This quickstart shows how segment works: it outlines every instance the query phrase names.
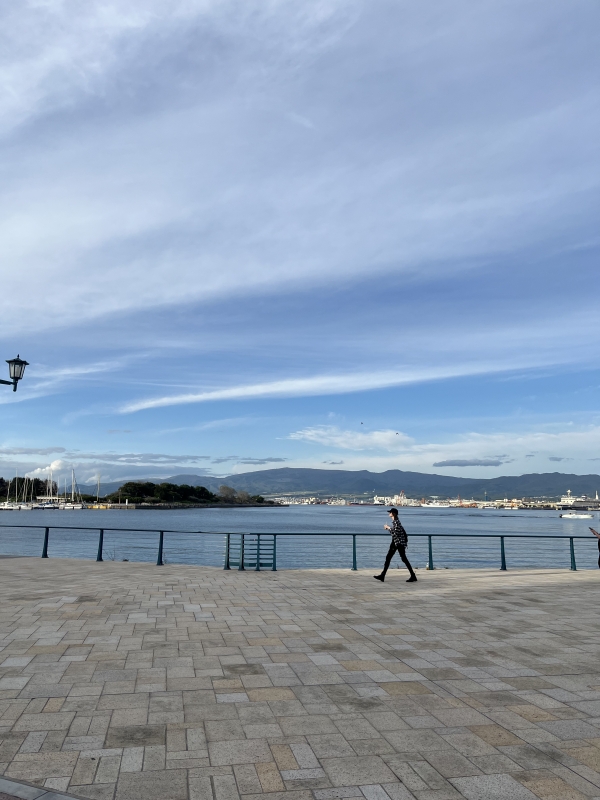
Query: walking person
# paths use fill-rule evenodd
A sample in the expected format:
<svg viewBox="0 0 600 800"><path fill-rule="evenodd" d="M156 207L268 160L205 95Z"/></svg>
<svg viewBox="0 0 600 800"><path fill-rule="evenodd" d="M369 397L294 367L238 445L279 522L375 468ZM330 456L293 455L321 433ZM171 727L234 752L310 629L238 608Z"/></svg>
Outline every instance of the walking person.
<svg viewBox="0 0 600 800"><path fill-rule="evenodd" d="M590 527L590 531L598 538L598 547L599 553L598 564L599 569L600 567L600 533L599 533L594 529Z"/></svg>
<svg viewBox="0 0 600 800"><path fill-rule="evenodd" d="M391 562L394 553L398 552L399 556L410 572L410 576L407 582L417 582L417 577L406 555L406 549L408 545L408 541L407 534L399 519L397 508L392 508L387 511L392 520L391 526L384 524L384 528L390 532L392 539L386 558L384 567L382 572L378 575L372 576L377 580L384 582L386 574Z"/></svg>

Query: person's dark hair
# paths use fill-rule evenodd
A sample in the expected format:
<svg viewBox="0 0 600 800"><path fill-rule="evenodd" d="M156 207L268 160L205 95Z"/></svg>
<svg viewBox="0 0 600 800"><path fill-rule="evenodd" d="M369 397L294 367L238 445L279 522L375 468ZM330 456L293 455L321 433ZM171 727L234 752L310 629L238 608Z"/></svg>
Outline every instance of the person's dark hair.
<svg viewBox="0 0 600 800"><path fill-rule="evenodd" d="M393 507L389 509L387 513L391 514L395 517L399 516L398 515L398 510L394 507Z"/></svg>

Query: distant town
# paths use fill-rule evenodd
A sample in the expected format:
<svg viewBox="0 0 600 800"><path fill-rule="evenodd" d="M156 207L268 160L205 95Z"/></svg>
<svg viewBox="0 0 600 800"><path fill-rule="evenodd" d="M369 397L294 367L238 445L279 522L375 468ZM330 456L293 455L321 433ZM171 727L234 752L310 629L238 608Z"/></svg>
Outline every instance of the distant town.
<svg viewBox="0 0 600 800"><path fill-rule="evenodd" d="M591 510L600 510L600 501L597 491L593 499L585 495L577 496L568 491L559 498L508 498L492 500L485 500L466 499L461 497L442 499L438 497L420 498L408 498L403 491L393 496L375 496L366 499L339 497L322 498L315 496L292 495L288 496L268 496L276 503L287 505L377 506L427 508L471 508L496 510L501 509L538 509L563 510L568 509Z"/></svg>

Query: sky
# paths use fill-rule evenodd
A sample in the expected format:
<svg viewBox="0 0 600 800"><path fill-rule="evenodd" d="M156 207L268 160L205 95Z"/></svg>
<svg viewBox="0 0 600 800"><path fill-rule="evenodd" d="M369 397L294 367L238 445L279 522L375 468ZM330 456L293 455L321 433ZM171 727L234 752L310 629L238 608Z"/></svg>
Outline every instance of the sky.
<svg viewBox="0 0 600 800"><path fill-rule="evenodd" d="M537 472L600 473L599 122L600 8L594 0L485 0L480 3L439 0L129 0L25 0L0 6L0 359L20 355L30 363L16 393L0 385L0 475L70 476L73 467L80 483L193 473L219 475L280 467L417 471L471 477Z"/></svg>

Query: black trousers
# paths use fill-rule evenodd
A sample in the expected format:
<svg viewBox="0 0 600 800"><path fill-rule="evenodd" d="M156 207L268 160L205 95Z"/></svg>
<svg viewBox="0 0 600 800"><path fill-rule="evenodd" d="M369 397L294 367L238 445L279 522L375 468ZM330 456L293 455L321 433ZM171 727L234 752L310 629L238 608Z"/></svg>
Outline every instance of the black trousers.
<svg viewBox="0 0 600 800"><path fill-rule="evenodd" d="M386 558L384 568L381 574L383 577L387 572L393 556L397 552L409 571L411 576L415 575L412 567L406 555L406 548L403 546L397 546L393 539L392 540Z"/></svg>

